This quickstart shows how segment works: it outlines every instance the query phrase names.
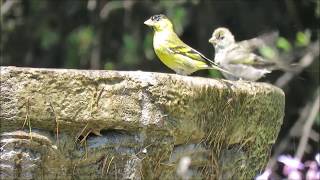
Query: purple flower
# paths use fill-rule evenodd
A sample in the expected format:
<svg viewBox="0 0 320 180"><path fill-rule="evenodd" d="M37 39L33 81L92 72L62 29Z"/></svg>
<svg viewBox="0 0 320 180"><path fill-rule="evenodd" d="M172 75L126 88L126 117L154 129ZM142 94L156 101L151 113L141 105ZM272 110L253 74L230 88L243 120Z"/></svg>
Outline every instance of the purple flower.
<svg viewBox="0 0 320 180"><path fill-rule="evenodd" d="M278 161L281 162L287 166L294 169L303 169L304 167L303 163L301 163L299 159L291 157L290 155L282 155L278 157Z"/></svg>
<svg viewBox="0 0 320 180"><path fill-rule="evenodd" d="M289 172L288 176L288 180L302 180L302 175L300 171L296 170L291 170L293 171Z"/></svg>
<svg viewBox="0 0 320 180"><path fill-rule="evenodd" d="M317 162L315 161L310 161L312 162L307 162L306 165L307 166L309 167L308 171L306 173L306 180L319 180L320 178L320 172L317 166Z"/></svg>
<svg viewBox="0 0 320 180"><path fill-rule="evenodd" d="M318 166L320 166L320 153L317 153L315 157L316 163L317 161Z"/></svg>
<svg viewBox="0 0 320 180"><path fill-rule="evenodd" d="M255 180L268 180L272 172L271 169L266 169L263 173L255 178Z"/></svg>
<svg viewBox="0 0 320 180"><path fill-rule="evenodd" d="M303 162L302 164L299 159L291 157L290 155L282 155L278 157L278 161L284 164L285 165L283 171L284 175L288 175L287 176L291 174L291 172L295 174L293 175L297 174L296 171L299 170L300 170L304 168Z"/></svg>

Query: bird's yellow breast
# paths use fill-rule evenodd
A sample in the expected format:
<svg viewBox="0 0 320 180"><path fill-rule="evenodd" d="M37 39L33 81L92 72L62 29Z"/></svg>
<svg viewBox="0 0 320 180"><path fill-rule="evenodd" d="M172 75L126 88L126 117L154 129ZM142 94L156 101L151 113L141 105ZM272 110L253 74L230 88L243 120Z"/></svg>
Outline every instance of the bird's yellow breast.
<svg viewBox="0 0 320 180"><path fill-rule="evenodd" d="M174 35L169 32L164 32L156 32L154 36L153 43L154 49L156 54L161 61L168 67L175 71L176 73L181 74L187 75L192 73L200 69L204 69L208 68L208 66L205 62L194 60L186 56L170 51L169 47L172 46L171 42L175 42L175 37L171 37ZM179 41L181 40L176 40Z"/></svg>
<svg viewBox="0 0 320 180"><path fill-rule="evenodd" d="M172 69L177 72L178 69L183 67L183 65L175 56L175 55L168 52L166 51L168 51L165 47L157 46L159 47L155 48L155 52L159 59L168 67Z"/></svg>

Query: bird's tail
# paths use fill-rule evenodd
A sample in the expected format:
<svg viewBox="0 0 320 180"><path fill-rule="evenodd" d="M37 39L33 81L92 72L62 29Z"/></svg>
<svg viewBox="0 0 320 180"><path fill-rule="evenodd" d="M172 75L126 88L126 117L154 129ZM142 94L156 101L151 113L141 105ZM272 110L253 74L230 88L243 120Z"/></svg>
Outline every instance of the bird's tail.
<svg viewBox="0 0 320 180"><path fill-rule="evenodd" d="M272 69L275 70L279 70L287 72L295 72L296 70L299 66L298 64L292 64L281 62L277 62L274 68Z"/></svg>
<svg viewBox="0 0 320 180"><path fill-rule="evenodd" d="M298 66L297 64L294 64L286 62L282 60L279 60L276 59L272 60L268 60L271 62L265 63L265 64L263 68L265 68L272 71L275 70L279 70L287 72L295 72Z"/></svg>

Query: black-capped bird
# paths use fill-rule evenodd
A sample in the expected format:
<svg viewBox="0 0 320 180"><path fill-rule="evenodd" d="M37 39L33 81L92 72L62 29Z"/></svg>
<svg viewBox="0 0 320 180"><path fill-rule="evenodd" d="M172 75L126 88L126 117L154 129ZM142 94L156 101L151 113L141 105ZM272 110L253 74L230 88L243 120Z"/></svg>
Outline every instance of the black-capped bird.
<svg viewBox="0 0 320 180"><path fill-rule="evenodd" d="M188 75L196 71L204 69L216 69L223 72L228 74L229 72L217 66L214 62L207 58L202 54L184 43L177 35L174 31L173 26L170 20L164 15L160 14L161 15L155 15L150 18L143 23L153 28L154 32L153 45L155 52L158 57L165 65L173 70L178 74L183 75Z"/></svg>

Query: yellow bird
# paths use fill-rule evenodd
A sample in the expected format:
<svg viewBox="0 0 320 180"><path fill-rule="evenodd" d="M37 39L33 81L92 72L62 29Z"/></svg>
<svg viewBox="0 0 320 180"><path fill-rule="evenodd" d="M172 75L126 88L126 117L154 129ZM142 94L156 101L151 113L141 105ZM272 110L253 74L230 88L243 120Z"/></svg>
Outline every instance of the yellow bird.
<svg viewBox="0 0 320 180"><path fill-rule="evenodd" d="M155 52L158 57L165 65L173 70L178 74L183 75L188 75L196 71L204 69L216 69L223 72L230 74L229 72L217 66L216 63L207 58L202 54L185 44L177 35L174 31L173 26L169 19L165 15L159 14L161 15L155 15L150 18L143 23L153 28L154 32L153 45Z"/></svg>

